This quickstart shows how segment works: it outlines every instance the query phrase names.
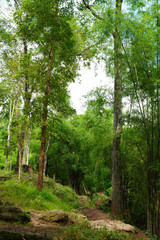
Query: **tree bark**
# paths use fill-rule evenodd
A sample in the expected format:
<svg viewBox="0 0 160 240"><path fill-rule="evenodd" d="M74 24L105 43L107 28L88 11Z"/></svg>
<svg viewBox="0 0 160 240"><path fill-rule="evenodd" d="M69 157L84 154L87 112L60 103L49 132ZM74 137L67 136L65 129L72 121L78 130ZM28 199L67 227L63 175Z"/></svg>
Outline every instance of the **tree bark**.
<svg viewBox="0 0 160 240"><path fill-rule="evenodd" d="M27 130L29 131L26 133L26 139L25 137L23 152L22 165L28 165L29 163L29 146L31 134L31 130Z"/></svg>
<svg viewBox="0 0 160 240"><path fill-rule="evenodd" d="M22 178L22 158L21 160L22 156L22 148L19 144L18 151L19 149L19 167L18 174L18 178L19 184L21 182Z"/></svg>
<svg viewBox="0 0 160 240"><path fill-rule="evenodd" d="M47 73L46 80L46 86L44 99L43 108L42 123L42 127L41 144L40 152L39 163L39 169L37 185L37 189L40 190L43 188L43 176L44 170L45 152L46 136L47 124L48 106L49 101L50 89L50 80L51 68L51 64L53 60L53 49L51 46L49 56L49 61Z"/></svg>
<svg viewBox="0 0 160 240"><path fill-rule="evenodd" d="M159 112L160 114L159 107L159 102L160 104L159 97L159 83L157 83L156 88L156 102L155 106L156 112L156 117L155 117L154 116L154 111L153 106L154 102L153 100L151 101L152 111L152 132L150 148L148 146L148 155L147 162L148 166L147 171L147 202L147 228L151 233L153 235L157 235L155 236L160 237L160 184L159 186L160 179L160 175L158 166L155 170L155 165L159 166L160 162L160 127ZM156 17L157 21L157 51L156 55L157 65L157 71L156 76L158 80L159 78L159 73L160 75L159 68L159 27L160 29L159 22L159 14L158 10L159 2L158 0L156 1L157 11ZM154 125L155 118L157 121L157 127L155 128ZM156 154L154 154L155 150L153 152L153 146L155 145L156 147ZM155 134L157 136L154 138L154 129L155 129L157 129ZM154 140L155 138L157 140L155 144L154 145Z"/></svg>
<svg viewBox="0 0 160 240"><path fill-rule="evenodd" d="M121 47L120 26L120 17L122 4L123 0L116 0L116 11L115 16L116 20L115 24L114 41L114 51L115 55L114 64L115 72L114 93L114 135L112 151L112 212L113 216L121 216L122 202L121 179L121 168L120 149L120 145L122 129L122 82L121 61Z"/></svg>
<svg viewBox="0 0 160 240"><path fill-rule="evenodd" d="M49 137L47 147L45 154L45 158L44 156L45 160L44 167L44 173L43 173L45 177L46 171L47 161L47 157L50 145L51 137L51 135L49 135Z"/></svg>
<svg viewBox="0 0 160 240"><path fill-rule="evenodd" d="M10 163L10 171L12 171L12 160L13 150L11 150Z"/></svg>
<svg viewBox="0 0 160 240"><path fill-rule="evenodd" d="M24 145L24 140L26 132L26 130L29 124L27 121L29 119L30 107L30 102L32 93L33 92L29 91L30 86L29 84L28 69L28 65L25 70L25 74L24 89L25 89L23 99L24 103L23 110L24 121L22 125L21 126L20 133L18 130L18 125L17 128L17 138L18 152L18 156L20 156L16 159L18 159L17 165L19 168L19 175L21 175L22 169L22 164ZM28 58L28 51L27 42L25 38L22 39L23 43L23 53L26 59ZM20 8L21 4L19 0L14 0L16 12L21 10ZM19 41L19 61L20 61L22 54L20 44L20 39ZM19 176L19 181L21 180L21 176ZM21 87L19 87L19 90L21 90ZM20 64L19 66L19 71L20 69ZM22 18L21 21L23 21Z"/></svg>
<svg viewBox="0 0 160 240"><path fill-rule="evenodd" d="M5 166L5 170L7 170L8 160L9 150L11 135L11 131L10 133L11 129L11 122L13 117L15 106L15 100L13 103L13 108L12 105L12 99L10 102L9 120L8 128L8 132L7 147L6 153Z"/></svg>
<svg viewBox="0 0 160 240"><path fill-rule="evenodd" d="M149 170L148 168L148 175L147 181L148 179L147 186L147 228L154 237L155 234L158 238L160 235L160 194L158 180L160 179L156 177L157 173L153 172L151 167ZM149 159L148 161L150 161Z"/></svg>
<svg viewBox="0 0 160 240"><path fill-rule="evenodd" d="M21 182L22 176L22 148L23 150L22 145L21 135L19 133L18 126L19 128L18 123L19 118L18 111L18 102L17 100L16 109L16 113L17 127L16 125L17 130L16 128L17 134L17 138L18 154L18 159L17 157L18 161L18 181Z"/></svg>

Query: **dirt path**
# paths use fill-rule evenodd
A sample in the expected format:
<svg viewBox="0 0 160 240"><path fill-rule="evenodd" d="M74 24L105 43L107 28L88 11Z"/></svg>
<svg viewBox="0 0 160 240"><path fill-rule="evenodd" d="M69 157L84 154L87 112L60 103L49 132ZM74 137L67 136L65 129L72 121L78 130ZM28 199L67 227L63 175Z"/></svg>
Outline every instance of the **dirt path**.
<svg viewBox="0 0 160 240"><path fill-rule="evenodd" d="M124 232L131 234L131 236L133 231L133 237L137 238L141 240L147 240L149 239L142 231L135 227L128 224L126 224L121 221L114 220L110 215L106 213L101 210L93 208L94 209L90 209L84 208L83 210L83 214L87 216L87 218L91 223L91 225L96 227L98 228L102 228L106 227L109 230L126 231Z"/></svg>
<svg viewBox="0 0 160 240"><path fill-rule="evenodd" d="M93 221L104 220L104 221L111 220L111 218L109 214L105 213L101 210L93 208L94 209L83 209L83 214L86 215L89 221Z"/></svg>
<svg viewBox="0 0 160 240"><path fill-rule="evenodd" d="M68 226L68 224L65 225L51 222L45 221L41 219L41 215L45 213L46 212L38 211L33 210L35 211L31 211L31 223L25 226L24 225L14 224L5 224L2 226L0 226L0 232L4 231L14 233L22 233L37 236L39 240L40 239L47 239L46 236L49 238L54 237L58 240L58 236L63 235L63 233ZM91 209L83 208L81 212L86 216L91 225L92 226L96 228L106 228L109 230L123 231L127 233L132 235L132 232L135 238L138 237L138 239L143 240L148 240L148 239L145 234L141 231L133 226L126 224L121 221L114 220L110 215L106 213L101 210L93 208ZM0 236L0 240L4 240L8 239L6 237L2 238ZM24 238L19 238L22 239Z"/></svg>

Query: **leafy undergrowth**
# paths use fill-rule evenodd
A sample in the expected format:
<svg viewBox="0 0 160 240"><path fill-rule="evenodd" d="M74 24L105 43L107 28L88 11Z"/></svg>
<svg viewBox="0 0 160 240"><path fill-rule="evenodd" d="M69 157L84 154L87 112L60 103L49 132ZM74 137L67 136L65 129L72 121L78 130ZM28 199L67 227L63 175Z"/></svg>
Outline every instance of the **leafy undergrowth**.
<svg viewBox="0 0 160 240"><path fill-rule="evenodd" d="M91 228L91 226L86 223L84 223L74 227L72 226L70 226L65 232L62 238L64 240L142 240L145 238L136 238L136 237L132 235L128 235L122 232L114 231L108 231L106 228L102 229L95 229Z"/></svg>
<svg viewBox="0 0 160 240"><path fill-rule="evenodd" d="M12 174L12 178L6 181L0 182L0 198L2 202L19 207L25 210L33 209L38 210L47 210L58 209L66 211L73 211L81 205L76 194L71 188L62 186L61 184L55 182L51 179L45 178L44 181L44 186L42 191L38 191L36 188L36 183L37 175L31 178L29 175L25 174L21 183L18 183L17 175ZM4 172L0 170L0 176L4 176Z"/></svg>

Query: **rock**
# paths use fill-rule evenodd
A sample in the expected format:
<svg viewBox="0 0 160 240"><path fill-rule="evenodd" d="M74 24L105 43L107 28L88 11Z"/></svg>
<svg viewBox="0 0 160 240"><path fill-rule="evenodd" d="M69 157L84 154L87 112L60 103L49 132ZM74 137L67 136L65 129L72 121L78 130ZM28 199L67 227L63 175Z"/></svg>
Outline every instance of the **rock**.
<svg viewBox="0 0 160 240"><path fill-rule="evenodd" d="M86 221L87 221L87 219L84 215L75 213L73 212L68 212L67 215L68 213L69 222L72 224L80 224Z"/></svg>
<svg viewBox="0 0 160 240"><path fill-rule="evenodd" d="M0 206L0 219L1 221L12 222L16 222L25 223L30 222L30 217L29 213L25 213L19 208L8 206Z"/></svg>
<svg viewBox="0 0 160 240"><path fill-rule="evenodd" d="M129 224L123 223L122 221L114 220L115 228L115 230L123 231L130 232L136 232L136 228L133 226Z"/></svg>
<svg viewBox="0 0 160 240"><path fill-rule="evenodd" d="M64 223L67 223L68 221L68 217L67 213L63 212L65 211L57 210L51 210L53 211L49 211L42 215L40 218L41 219L48 222Z"/></svg>
<svg viewBox="0 0 160 240"><path fill-rule="evenodd" d="M136 232L136 228L135 227L128 224L126 224L120 221L114 220L109 220L105 221L103 220L99 220L97 221L90 221L90 225L93 227L98 229L105 228L109 230L121 231L130 232Z"/></svg>
<svg viewBox="0 0 160 240"><path fill-rule="evenodd" d="M83 215L79 213L69 212L65 212L61 210L54 210L46 212L45 212L38 218L41 220L46 221L51 223L68 224L80 224L88 220L87 219L87 218Z"/></svg>
<svg viewBox="0 0 160 240"><path fill-rule="evenodd" d="M97 229L106 228L104 227L108 228L106 227L107 223L103 220L98 220L96 221L90 221L91 228L92 227Z"/></svg>

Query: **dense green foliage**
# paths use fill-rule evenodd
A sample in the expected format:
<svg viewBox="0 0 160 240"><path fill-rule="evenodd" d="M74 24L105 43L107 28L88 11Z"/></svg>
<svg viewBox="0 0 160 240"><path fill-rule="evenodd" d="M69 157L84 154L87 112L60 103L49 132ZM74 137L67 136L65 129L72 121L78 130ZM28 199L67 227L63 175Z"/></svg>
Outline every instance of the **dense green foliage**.
<svg viewBox="0 0 160 240"><path fill-rule="evenodd" d="M81 58L86 65L94 58L105 61L107 75L114 77L116 72L115 59L119 61L122 85L120 96L123 100L122 114L123 122L123 130L120 134L120 141L121 179L122 183L123 217L126 221L134 224L138 227L151 230L153 234L159 234L160 225L160 190L160 85L160 44L159 1L128 0L122 7L122 12L118 13L114 5L115 1L83 1L79 2L59 0L55 1L48 0L44 2L40 0L36 1L25 0L15 2L14 14L8 18L1 15L0 24L0 163L0 169L10 170L18 168L18 163L30 164L37 175L38 170L40 149L43 144L43 156L46 162L45 175L50 177L64 185L68 185L80 194L91 194L101 192L111 195L111 171L112 144L116 134L113 129L115 118L112 91L102 87L94 89L86 95L86 108L83 114L77 115L70 105L70 98L68 90L68 84L74 81L78 74L78 64ZM73 196L67 186L65 193L59 191L60 185L55 184L54 192L46 192L48 182L41 192L36 191L35 182L26 187L30 180L25 179L18 185L15 178L1 185L1 197L7 200L11 197L27 208L48 209L56 208L68 210L76 205L76 199L71 205L70 201ZM109 238L109 233L105 230L100 233L82 227L83 231L72 229L67 234L74 234L77 230L80 235L76 239L86 239L89 234L94 238L101 239L105 236L109 239L116 238L116 232ZM114 47L114 40L117 35L120 41L120 49L118 54ZM44 141L41 140L41 130L46 129ZM115 35L115 25L118 29L119 34ZM65 194L66 204L61 202ZM22 197L19 202L17 195ZM34 202L29 197L35 197ZM11 191L14 185L15 192ZM123 235L122 239L126 239Z"/></svg>

